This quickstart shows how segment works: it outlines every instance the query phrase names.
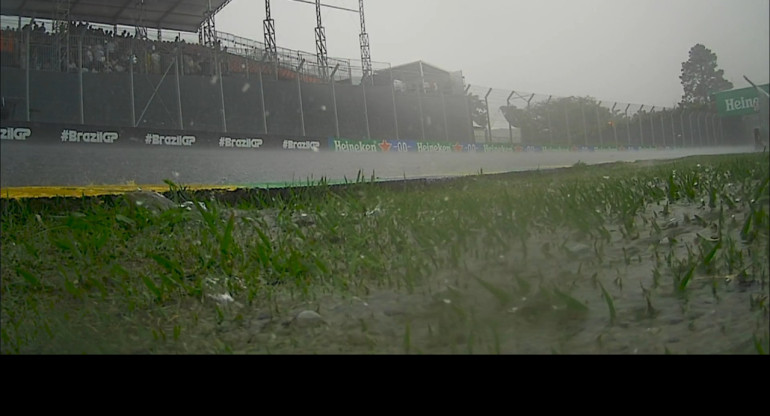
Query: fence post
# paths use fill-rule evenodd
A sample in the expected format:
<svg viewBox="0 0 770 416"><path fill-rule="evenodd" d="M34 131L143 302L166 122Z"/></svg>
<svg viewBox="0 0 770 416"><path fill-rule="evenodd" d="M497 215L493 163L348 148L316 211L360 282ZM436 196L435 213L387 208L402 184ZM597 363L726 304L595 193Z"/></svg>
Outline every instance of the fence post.
<svg viewBox="0 0 770 416"><path fill-rule="evenodd" d="M694 147L694 130L692 122L692 116L696 113L693 113L691 112L688 117L689 118L690 136L691 147Z"/></svg>
<svg viewBox="0 0 770 416"><path fill-rule="evenodd" d="M545 104L546 112L546 117L548 125L550 139L550 143L552 147L555 145L555 141L553 133L553 131L550 114L550 109L549 104L552 97L550 94Z"/></svg>
<svg viewBox="0 0 770 416"><path fill-rule="evenodd" d="M565 108L565 113L566 127L568 139L568 146L571 147L572 145L571 133L571 129L569 119L569 112Z"/></svg>
<svg viewBox="0 0 770 416"><path fill-rule="evenodd" d="M698 131L699 139L701 147L702 147L707 144L704 141L704 137L701 126L700 119L702 112L699 111L696 116L696 123Z"/></svg>
<svg viewBox="0 0 770 416"><path fill-rule="evenodd" d="M361 84L363 96L363 104L365 123L366 131L366 135L367 139L371 139L369 120L368 111L366 91L366 74L362 77ZM422 108L420 107L421 116L422 114ZM424 137L424 131L423 134Z"/></svg>
<svg viewBox="0 0 770 416"><path fill-rule="evenodd" d="M655 148L655 144L654 123L654 114L655 106L653 106L650 111L650 115L651 135L651 146Z"/></svg>
<svg viewBox="0 0 770 416"><path fill-rule="evenodd" d="M83 85L82 57L82 37L79 37L78 42L78 50L79 70L78 77L79 99L79 111L80 125L84 124L84 108Z"/></svg>
<svg viewBox="0 0 770 416"><path fill-rule="evenodd" d="M420 86L420 90L418 92L418 107L420 119L421 134L421 138L424 142L425 141L425 137L424 116L422 102L422 97L424 93L424 83L421 82Z"/></svg>
<svg viewBox="0 0 770 416"><path fill-rule="evenodd" d="M445 96L442 90L440 93L441 96L443 120L445 136L445 140L449 143L449 136L447 119L446 110Z"/></svg>
<svg viewBox="0 0 770 416"><path fill-rule="evenodd" d="M299 103L300 116L301 130L301 136L304 137L306 136L305 126L304 119L304 113L302 100L301 87L300 74L303 66L305 62L305 58L302 58L297 68L296 75L298 93Z"/></svg>
<svg viewBox="0 0 770 416"><path fill-rule="evenodd" d="M684 127L685 127L684 122L684 117L685 109L681 107L680 118L680 123L681 139L681 143L682 149L686 147L685 139L686 140L685 132Z"/></svg>
<svg viewBox="0 0 770 416"><path fill-rule="evenodd" d="M178 112L179 126L180 130L184 130L183 116L182 109L181 93L180 84L180 78L179 57L179 53L175 58L175 71L176 75L175 79L177 100L178 108Z"/></svg>
<svg viewBox="0 0 770 416"><path fill-rule="evenodd" d="M512 91L507 98L506 101L507 104L506 111L510 111L510 105L511 107L510 100L516 91ZM512 125L510 121L511 120L507 120L509 125L509 138L511 142L511 144L513 144Z"/></svg>
<svg viewBox="0 0 770 416"><path fill-rule="evenodd" d="M723 147L726 143L725 142L725 131L724 124L722 124L722 117L719 117L717 121L719 125L719 141L722 145Z"/></svg>
<svg viewBox="0 0 770 416"><path fill-rule="evenodd" d="M395 135L396 140L400 140L398 120L397 113L397 108L395 94L394 77L393 79L392 67L389 66L390 87L391 91L393 110L394 123L395 131L396 137Z"/></svg>
<svg viewBox="0 0 770 416"><path fill-rule="evenodd" d="M336 73L339 68L339 64L336 64L330 76L330 82L332 95L333 107L333 111L335 126L335 138L340 138L338 117L336 97L335 82L334 77Z"/></svg>
<svg viewBox="0 0 770 416"><path fill-rule="evenodd" d="M639 143L640 148L644 148L643 133L643 126L642 128L643 122L643 115L642 111L645 106L641 105L637 113L639 116L639 121L640 141L640 145Z"/></svg>
<svg viewBox="0 0 770 416"><path fill-rule="evenodd" d="M226 114L223 87L224 80L223 80L221 68L221 64L219 60L220 44L217 42L215 45L215 61L220 90L221 112L222 124L223 132L227 132Z"/></svg>
<svg viewBox="0 0 770 416"><path fill-rule="evenodd" d="M669 114L669 115L671 119L671 147L676 147L676 129L674 126L674 109L672 108L670 113Z"/></svg>
<svg viewBox="0 0 770 416"><path fill-rule="evenodd" d="M132 37L130 43L129 71L129 77L130 101L131 109L130 109L132 124L133 127L136 127L135 103L134 88L134 61L135 57L134 48L134 42Z"/></svg>
<svg viewBox="0 0 770 416"><path fill-rule="evenodd" d="M488 136L487 136L485 141L488 143L491 143L492 139L491 119L490 116L488 101L488 97L491 93L492 92L492 88L490 88L485 96L485 103L488 132Z"/></svg>
<svg viewBox="0 0 770 416"><path fill-rule="evenodd" d="M264 134L268 134L267 116L265 106L264 94L263 73L262 75L263 69L266 59L269 55L265 54L262 59L259 66L258 76L258 80L260 85L260 99Z"/></svg>
<svg viewBox="0 0 770 416"><path fill-rule="evenodd" d="M665 134L664 120L664 116L662 113L661 116L659 118L661 126L661 132L662 146L665 150L666 145Z"/></svg>
<svg viewBox="0 0 770 416"><path fill-rule="evenodd" d="M615 102L610 112L611 114L613 133L615 141L616 147L616 151L619 147L619 142L617 134L616 126L615 111L615 107L617 106L617 102Z"/></svg>
<svg viewBox="0 0 770 416"><path fill-rule="evenodd" d="M30 52L31 30L29 25L27 30L25 30L24 34L26 38L25 47L25 117L27 122L31 121L30 120L30 68L31 64L30 59Z"/></svg>
<svg viewBox="0 0 770 416"><path fill-rule="evenodd" d="M584 136L584 143L587 148L588 146L587 124L587 122L586 124L584 105L585 103L581 100L580 102L581 116L583 124Z"/></svg>
<svg viewBox="0 0 770 416"><path fill-rule="evenodd" d="M469 118L469 138L475 147L476 139L475 134L473 129L474 125L473 124L473 114L471 110L469 102L470 100L469 90L471 86L469 83L466 87L464 92L465 96L465 102L466 112Z"/></svg>
<svg viewBox="0 0 770 416"><path fill-rule="evenodd" d="M628 110L631 104L627 104L627 106L624 111L625 116L627 139L627 146L630 147L631 145L630 129L631 125L630 121L628 118Z"/></svg>
<svg viewBox="0 0 770 416"><path fill-rule="evenodd" d="M528 116L530 113L530 104L535 95L533 92L527 100L527 110Z"/></svg>
<svg viewBox="0 0 770 416"><path fill-rule="evenodd" d="M601 105L602 101L599 101L596 107L595 106L595 110L597 121L597 129L599 136L600 142L599 140L600 146L601 147L603 147L603 140L602 127L599 115L599 109Z"/></svg>

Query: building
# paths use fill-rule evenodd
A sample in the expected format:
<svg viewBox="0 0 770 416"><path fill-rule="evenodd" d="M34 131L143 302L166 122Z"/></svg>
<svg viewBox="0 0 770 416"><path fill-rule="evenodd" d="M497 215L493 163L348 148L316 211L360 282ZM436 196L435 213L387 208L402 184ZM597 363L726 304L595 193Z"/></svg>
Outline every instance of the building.
<svg viewBox="0 0 770 416"><path fill-rule="evenodd" d="M389 70L382 70L374 72L374 80L376 84L382 84L390 82L390 78L392 77L394 87L397 91L406 92L413 92L420 91L420 86L422 86L422 91L426 93L442 93L448 95L454 95L463 94L464 90L464 79L461 71L450 72L423 61L417 61L410 63L391 67Z"/></svg>

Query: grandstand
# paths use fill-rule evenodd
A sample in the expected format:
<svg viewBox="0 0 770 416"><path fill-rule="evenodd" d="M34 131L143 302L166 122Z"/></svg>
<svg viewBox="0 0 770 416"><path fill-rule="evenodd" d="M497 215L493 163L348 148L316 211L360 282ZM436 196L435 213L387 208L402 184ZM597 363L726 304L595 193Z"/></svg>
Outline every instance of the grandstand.
<svg viewBox="0 0 770 416"><path fill-rule="evenodd" d="M333 137L351 139L473 142L468 99L464 92L461 72L452 73L422 62L392 68L389 64L328 57L325 68L320 67L315 54L275 47L275 54L267 53L264 43L215 30L214 17L230 0L160 0L149 2L138 0L3 0L0 7L2 16L0 37L3 126L48 127L88 130L130 128L152 129L153 134L174 134L204 132L251 137L324 139ZM364 77L367 63L372 70L372 77ZM418 77L423 88L413 88Z"/></svg>

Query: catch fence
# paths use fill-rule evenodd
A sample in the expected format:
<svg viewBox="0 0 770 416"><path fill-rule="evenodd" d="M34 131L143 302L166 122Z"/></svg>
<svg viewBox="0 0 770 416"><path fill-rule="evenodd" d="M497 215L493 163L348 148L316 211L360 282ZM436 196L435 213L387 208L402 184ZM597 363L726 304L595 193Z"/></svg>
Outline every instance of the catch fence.
<svg viewBox="0 0 770 416"><path fill-rule="evenodd" d="M715 146L729 144L734 140L726 129L721 118L714 111L697 111L676 106L664 107L602 100L591 97L562 97L516 90L505 90L471 85L468 92L477 109L473 116L474 125L479 139L501 142L511 142L556 147L664 147Z"/></svg>
<svg viewBox="0 0 770 416"><path fill-rule="evenodd" d="M715 112L605 101L589 97L564 97L521 91L464 85L461 76L421 65L393 67L386 63L374 62L371 76L363 74L361 61L330 58L328 68L319 68L312 53L279 48L277 60L265 54L263 43L219 31L217 47L198 44L193 33L158 32L157 40L135 36L135 28L73 23L64 32L26 25L13 28L5 18L2 33L2 89L5 120L230 132L252 135L260 134L459 143L503 143L564 148L684 147L724 145L739 141L733 125L725 126Z"/></svg>

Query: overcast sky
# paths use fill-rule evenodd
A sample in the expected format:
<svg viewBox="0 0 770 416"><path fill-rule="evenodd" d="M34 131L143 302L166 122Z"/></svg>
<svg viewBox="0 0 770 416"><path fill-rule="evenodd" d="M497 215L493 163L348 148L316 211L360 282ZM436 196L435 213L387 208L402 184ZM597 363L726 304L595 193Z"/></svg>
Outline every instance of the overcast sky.
<svg viewBox="0 0 770 416"><path fill-rule="evenodd" d="M365 0L366 28L370 38L372 60L396 65L421 60L450 71L462 70L466 81L472 85L561 96L590 96L603 100L663 106L671 106L681 99L682 90L678 76L692 46L700 42L717 54L719 66L736 88L747 86L743 74L757 83L767 83L770 76L770 32L768 28L770 0L369 0ZM315 53L315 6L290 0L271 0L271 6L278 46ZM323 7L322 17L327 37L328 56L360 59L358 14ZM215 17L218 30L258 40L263 40L262 21L265 17L264 0L233 0ZM326 4L358 9L358 0L322 0Z"/></svg>

